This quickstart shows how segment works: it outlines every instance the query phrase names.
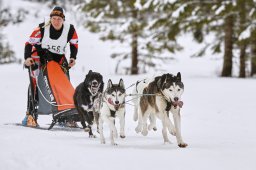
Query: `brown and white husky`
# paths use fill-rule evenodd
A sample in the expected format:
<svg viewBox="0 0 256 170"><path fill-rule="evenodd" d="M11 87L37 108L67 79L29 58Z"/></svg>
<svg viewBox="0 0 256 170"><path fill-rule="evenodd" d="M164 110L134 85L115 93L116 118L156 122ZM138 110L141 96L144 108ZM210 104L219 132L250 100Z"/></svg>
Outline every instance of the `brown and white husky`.
<svg viewBox="0 0 256 170"><path fill-rule="evenodd" d="M135 130L138 133L142 133L145 137L148 133L148 130L156 130L156 117L160 119L162 123L162 132L164 143L170 143L167 134L167 129L172 135L176 136L177 142L179 147L186 147L187 145L183 140L181 134L181 119L180 110L183 104L181 100L181 96L184 90L184 86L181 80L181 75L179 71L176 76L169 74L164 74L161 76L155 77L154 81L148 82L142 81L137 83L134 92L138 94L138 98L135 102L134 121L138 121L138 124ZM169 117L169 112L173 113L174 126ZM147 121L150 120L150 124L148 126Z"/></svg>

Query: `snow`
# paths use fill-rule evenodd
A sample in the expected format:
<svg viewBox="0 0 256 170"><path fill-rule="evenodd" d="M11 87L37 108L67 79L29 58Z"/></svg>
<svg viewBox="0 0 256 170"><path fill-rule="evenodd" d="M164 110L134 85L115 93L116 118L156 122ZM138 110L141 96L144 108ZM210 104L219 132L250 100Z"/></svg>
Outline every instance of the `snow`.
<svg viewBox="0 0 256 170"><path fill-rule="evenodd" d="M251 30L252 30L254 26L252 25L249 26L242 32L238 38L238 40L241 40L239 41L244 40L245 40L249 38L250 38L251 34Z"/></svg>
<svg viewBox="0 0 256 170"><path fill-rule="evenodd" d="M203 58L188 58L198 46L189 37L185 37L179 41L183 41L186 46L183 52L175 54L176 59L167 63L164 67L168 72L176 74L180 70L185 87L185 91L182 97L184 104L181 113L182 136L187 144L188 148L179 148L174 137L169 135L173 144L164 145L161 130L161 123L157 121L158 132L151 132L145 137L135 132L136 123L132 119L134 106L126 105L126 139L117 139L118 146L111 146L108 136L108 127L104 128L107 145L100 144L99 136L95 131L95 126L93 129L98 138L92 139L82 130L64 131L59 128L50 131L14 126L10 124L21 122L24 117L26 109L26 94L28 82L27 70L16 64L0 65L0 102L1 106L0 123L0 169L7 170L17 169L22 170L36 169L41 170L49 169L53 170L58 169L66 170L71 169L79 169L108 170L112 169L131 170L151 170L155 169L166 170L195 170L225 170L229 169L236 170L254 170L256 166L255 160L256 148L256 122L255 108L256 95L255 91L256 83L255 79L222 78L218 77L222 64L222 60L216 60L210 55ZM110 53L118 49L118 45L99 41L96 35L88 33L81 27L77 27L79 38L79 52L76 66L71 71L71 82L75 86L82 82L89 69L103 73L105 83L109 78L117 83L121 77L127 87L139 80L147 77L151 78L162 73L152 73L135 76L114 75L115 62L109 58ZM3 31L19 57L23 57L24 43L33 29L38 23L38 19L34 19L31 15L24 23L14 26L9 26ZM39 124L44 127L48 127L52 116L39 116ZM33 6L32 12L38 8L37 4L24 1L15 1L15 7L27 5ZM41 10L44 17L47 12L46 7L42 5ZM131 93L133 86L127 92Z"/></svg>

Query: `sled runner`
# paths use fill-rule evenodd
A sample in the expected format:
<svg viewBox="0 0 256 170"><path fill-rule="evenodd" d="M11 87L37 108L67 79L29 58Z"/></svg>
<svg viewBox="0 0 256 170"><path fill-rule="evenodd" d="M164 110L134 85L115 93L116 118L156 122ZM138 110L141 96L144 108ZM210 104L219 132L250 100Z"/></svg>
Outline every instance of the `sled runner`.
<svg viewBox="0 0 256 170"><path fill-rule="evenodd" d="M50 130L53 131L58 131L73 132L79 132L83 131L83 128L79 127L73 128L62 126L57 125L55 126ZM19 126L29 128L41 130L49 130L48 127L42 126L44 127L40 126L25 126L21 123L6 123L3 125L10 126ZM49 125L51 124L46 124Z"/></svg>
<svg viewBox="0 0 256 170"><path fill-rule="evenodd" d="M30 67L29 68L29 72L30 84L28 92L28 106L29 114L33 117L37 125L37 119L38 115L48 115L52 114L53 118L51 125L50 124L49 131L59 120L66 119L72 119L76 117L77 111L74 104L73 97L75 91L69 80L68 76L57 62L51 60L44 65L40 67L36 64Z"/></svg>

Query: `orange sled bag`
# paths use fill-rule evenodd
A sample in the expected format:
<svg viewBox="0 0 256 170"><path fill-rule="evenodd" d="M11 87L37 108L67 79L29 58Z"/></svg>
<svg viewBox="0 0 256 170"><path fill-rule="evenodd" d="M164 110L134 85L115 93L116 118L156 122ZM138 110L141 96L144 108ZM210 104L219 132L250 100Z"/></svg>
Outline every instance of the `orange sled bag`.
<svg viewBox="0 0 256 170"><path fill-rule="evenodd" d="M46 115L52 114L53 116L53 120L52 125L48 128L51 129L54 125L58 119L64 116L68 117L69 116L76 115L77 111L74 104L73 97L75 91L67 76L64 72L61 67L57 62L53 61L48 61L45 67L40 68L40 71L37 79L38 103L37 114L41 114Z"/></svg>

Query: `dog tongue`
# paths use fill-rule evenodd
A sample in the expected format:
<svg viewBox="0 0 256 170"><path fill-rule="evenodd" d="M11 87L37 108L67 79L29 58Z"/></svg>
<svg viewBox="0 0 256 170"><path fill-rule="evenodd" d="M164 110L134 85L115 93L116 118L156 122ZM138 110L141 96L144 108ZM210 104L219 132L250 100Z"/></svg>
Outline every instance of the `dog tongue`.
<svg viewBox="0 0 256 170"><path fill-rule="evenodd" d="M183 105L183 102L181 101L176 101L172 104L176 107L177 106L179 106L181 109Z"/></svg>
<svg viewBox="0 0 256 170"><path fill-rule="evenodd" d="M108 98L108 102L112 105L114 106L115 110L118 110L119 108L119 104L115 105L117 104L114 104L111 98Z"/></svg>
<svg viewBox="0 0 256 170"><path fill-rule="evenodd" d="M113 106L114 104L111 98L108 98L108 103L112 104Z"/></svg>

